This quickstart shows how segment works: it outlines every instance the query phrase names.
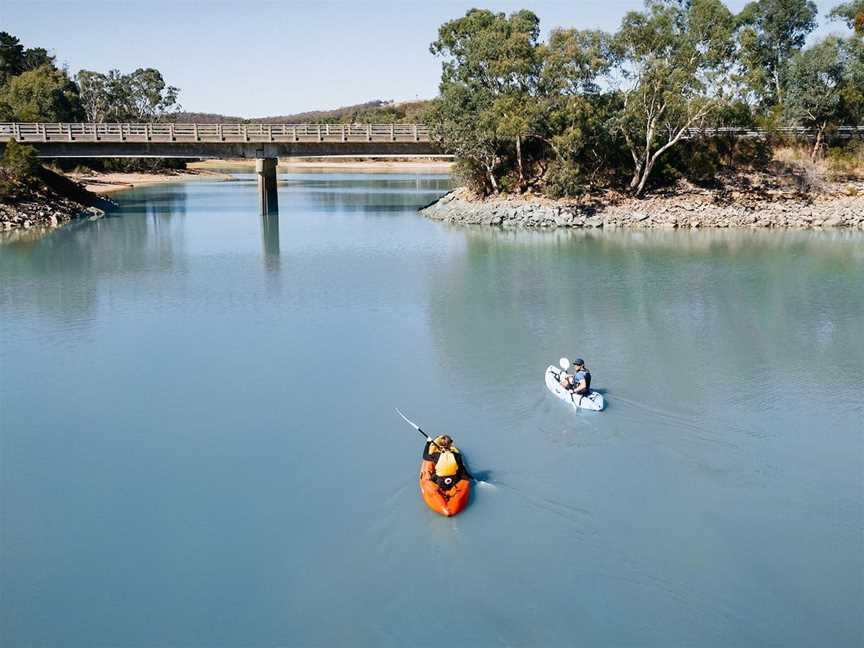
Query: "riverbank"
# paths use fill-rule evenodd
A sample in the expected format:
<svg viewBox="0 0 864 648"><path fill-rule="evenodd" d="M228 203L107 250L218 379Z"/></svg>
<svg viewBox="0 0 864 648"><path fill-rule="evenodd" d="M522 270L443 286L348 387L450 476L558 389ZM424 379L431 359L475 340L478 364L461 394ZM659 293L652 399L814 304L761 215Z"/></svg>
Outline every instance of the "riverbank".
<svg viewBox="0 0 864 648"><path fill-rule="evenodd" d="M84 186L86 190L99 195L108 194L143 186L181 182L208 180L226 180L230 178L230 174L204 169L195 169L182 170L161 170L157 172L134 172L130 173L89 171L85 172L69 172L64 175Z"/></svg>
<svg viewBox="0 0 864 648"><path fill-rule="evenodd" d="M29 183L17 187L0 201L0 231L37 228L51 228L60 226L78 218L100 218L115 205L111 201L100 197L71 179L45 168L40 168Z"/></svg>
<svg viewBox="0 0 864 648"><path fill-rule="evenodd" d="M453 163L448 156L431 156L419 158L391 157L381 156L370 158L362 158L351 156L331 156L329 157L305 157L280 159L277 169L278 172L298 172L321 171L369 173L381 172L424 173L447 173L451 171ZM250 173L254 171L255 160L204 160L187 164L187 169L202 171L229 171Z"/></svg>
<svg viewBox="0 0 864 648"><path fill-rule="evenodd" d="M461 188L449 193L420 211L425 217L454 224L530 228L754 228L786 228L847 227L864 229L864 181L833 184L811 192L802 192L785 189L761 190L709 190L682 184L669 191L650 195L640 199L613 192L588 196L579 199L559 200L533 195L480 198Z"/></svg>

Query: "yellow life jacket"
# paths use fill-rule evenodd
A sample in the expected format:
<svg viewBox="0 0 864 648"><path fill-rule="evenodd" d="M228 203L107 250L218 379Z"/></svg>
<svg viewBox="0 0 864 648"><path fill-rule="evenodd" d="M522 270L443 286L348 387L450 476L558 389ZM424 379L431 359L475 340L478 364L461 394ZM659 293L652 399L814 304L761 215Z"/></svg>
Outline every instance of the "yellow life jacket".
<svg viewBox="0 0 864 648"><path fill-rule="evenodd" d="M451 446L449 450L441 451L435 466L435 474L440 477L450 477L456 475L459 469L455 454L459 452L457 448Z"/></svg>

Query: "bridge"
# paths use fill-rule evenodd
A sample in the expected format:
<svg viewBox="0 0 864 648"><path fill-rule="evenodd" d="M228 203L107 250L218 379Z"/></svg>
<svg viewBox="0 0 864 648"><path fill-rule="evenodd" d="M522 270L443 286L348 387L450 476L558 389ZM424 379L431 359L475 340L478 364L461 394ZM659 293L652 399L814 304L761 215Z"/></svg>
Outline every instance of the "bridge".
<svg viewBox="0 0 864 648"><path fill-rule="evenodd" d="M421 124L305 124L235 123L201 124L160 123L0 123L0 145L12 139L33 146L39 158L100 158L129 157L136 158L255 159L259 185L259 201L263 212L277 211L276 166L279 157L348 155L357 156L392 155L411 156L441 153L430 137L429 127Z"/></svg>
<svg viewBox="0 0 864 648"><path fill-rule="evenodd" d="M0 146L12 139L33 146L41 158L135 157L182 158L255 159L259 185L260 204L263 212L277 211L276 166L279 157L348 155L355 156L393 155L410 156L441 153L425 124L302 124L236 123L203 124L158 122L154 123L0 123ZM811 139L817 135L816 130L800 127L778 128L728 128L689 128L684 138L712 137L765 138L775 136ZM832 138L864 138L864 125L832 128Z"/></svg>

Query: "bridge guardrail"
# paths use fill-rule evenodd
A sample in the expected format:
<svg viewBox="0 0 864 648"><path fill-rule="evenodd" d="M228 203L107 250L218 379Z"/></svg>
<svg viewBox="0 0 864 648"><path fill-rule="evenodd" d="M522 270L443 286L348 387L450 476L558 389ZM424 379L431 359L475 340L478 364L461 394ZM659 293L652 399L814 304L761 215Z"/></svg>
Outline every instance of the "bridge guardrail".
<svg viewBox="0 0 864 648"><path fill-rule="evenodd" d="M233 123L209 124L157 122L149 123L26 123L0 123L0 142L12 139L22 143L73 142L239 143L344 142L432 142L429 126L422 124L303 124ZM760 138L772 135L803 137L814 137L817 130L800 127L760 128L718 127L718 128L688 128L685 138L729 136L745 138ZM841 138L864 137L864 125L856 126L843 126L832 129L832 136Z"/></svg>
<svg viewBox="0 0 864 648"><path fill-rule="evenodd" d="M203 124L155 122L151 123L0 123L0 141L14 140L24 143L57 142L186 142L190 143L281 142L431 142L429 127L418 124Z"/></svg>

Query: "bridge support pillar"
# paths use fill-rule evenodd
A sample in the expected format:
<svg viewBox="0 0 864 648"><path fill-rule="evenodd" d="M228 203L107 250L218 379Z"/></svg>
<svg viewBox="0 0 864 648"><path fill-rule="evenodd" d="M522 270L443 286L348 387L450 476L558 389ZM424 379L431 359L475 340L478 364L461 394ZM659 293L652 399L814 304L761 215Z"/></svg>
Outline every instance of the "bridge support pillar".
<svg viewBox="0 0 864 648"><path fill-rule="evenodd" d="M274 214L278 213L278 205L277 184L276 167L278 162L278 158L258 158L256 161L256 170L258 189L260 214Z"/></svg>

